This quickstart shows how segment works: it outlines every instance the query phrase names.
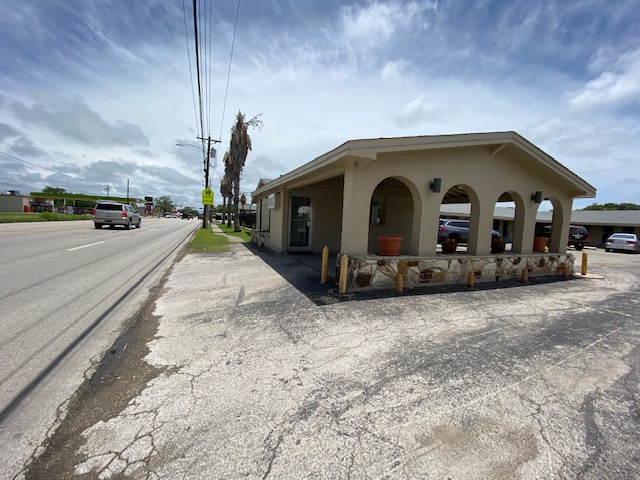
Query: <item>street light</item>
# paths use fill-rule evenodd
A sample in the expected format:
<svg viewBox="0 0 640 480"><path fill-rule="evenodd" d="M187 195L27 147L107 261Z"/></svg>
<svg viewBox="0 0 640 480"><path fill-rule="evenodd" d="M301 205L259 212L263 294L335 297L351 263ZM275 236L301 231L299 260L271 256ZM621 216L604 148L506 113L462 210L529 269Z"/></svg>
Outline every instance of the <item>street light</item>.
<svg viewBox="0 0 640 480"><path fill-rule="evenodd" d="M210 160L209 160L212 155L215 159L215 149L211 148L211 142L217 143L221 142L217 140L212 140L209 136L207 139L208 141L206 149L203 144L202 147L192 144L176 143L175 146L190 146L201 150L204 155L205 188L208 189L209 187L210 180L209 176ZM203 228L206 229L208 228L208 224L210 212L210 205L206 204L208 205L204 205L203 214Z"/></svg>

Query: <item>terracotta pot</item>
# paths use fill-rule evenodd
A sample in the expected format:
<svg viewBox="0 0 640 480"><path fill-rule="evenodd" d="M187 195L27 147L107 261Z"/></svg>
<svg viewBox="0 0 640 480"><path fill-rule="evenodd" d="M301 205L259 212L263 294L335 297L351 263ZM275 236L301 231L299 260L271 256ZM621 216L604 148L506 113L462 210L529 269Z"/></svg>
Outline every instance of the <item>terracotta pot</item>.
<svg viewBox="0 0 640 480"><path fill-rule="evenodd" d="M549 239L546 237L534 237L533 250L535 252L545 252L545 248Z"/></svg>
<svg viewBox="0 0 640 480"><path fill-rule="evenodd" d="M455 253L455 252L457 248L457 243L451 243L446 242L442 243L442 253L445 254L450 254Z"/></svg>
<svg viewBox="0 0 640 480"><path fill-rule="evenodd" d="M506 246L504 241L492 241L491 246L491 253L495 254L502 253L505 251Z"/></svg>
<svg viewBox="0 0 640 480"><path fill-rule="evenodd" d="M384 256L398 256L400 253L400 249L403 238L402 236L392 235L394 236L378 236L377 238L379 246L379 255Z"/></svg>

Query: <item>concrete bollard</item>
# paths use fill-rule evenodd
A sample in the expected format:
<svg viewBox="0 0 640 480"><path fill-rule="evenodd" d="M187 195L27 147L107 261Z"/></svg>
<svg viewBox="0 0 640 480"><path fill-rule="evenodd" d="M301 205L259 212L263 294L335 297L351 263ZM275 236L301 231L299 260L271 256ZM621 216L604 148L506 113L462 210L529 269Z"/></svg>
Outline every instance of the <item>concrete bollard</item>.
<svg viewBox="0 0 640 480"><path fill-rule="evenodd" d="M473 287L474 287L475 280L475 276L473 271L469 271L467 277L467 286L472 288Z"/></svg>
<svg viewBox="0 0 640 480"><path fill-rule="evenodd" d="M527 283L528 281L528 270L527 268L523 268L522 273L522 282Z"/></svg>
<svg viewBox="0 0 640 480"><path fill-rule="evenodd" d="M586 251L583 251L582 254L582 260L581 273L582 275L586 275L587 274L588 254Z"/></svg>
<svg viewBox="0 0 640 480"><path fill-rule="evenodd" d="M321 276L321 284L326 284L327 280L328 267L329 257L329 250L327 246L324 246L322 253Z"/></svg>
<svg viewBox="0 0 640 480"><path fill-rule="evenodd" d="M348 255L343 255L341 259L340 271L339 284L339 293L342 294L346 293L347 285L346 286L347 281L348 259Z"/></svg>

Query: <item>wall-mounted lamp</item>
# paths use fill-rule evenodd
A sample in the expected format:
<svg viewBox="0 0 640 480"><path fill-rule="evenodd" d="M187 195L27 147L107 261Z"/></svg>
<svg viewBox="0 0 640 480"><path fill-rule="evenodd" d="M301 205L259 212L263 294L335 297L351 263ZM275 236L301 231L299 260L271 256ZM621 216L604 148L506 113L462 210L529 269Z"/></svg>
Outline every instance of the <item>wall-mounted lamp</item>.
<svg viewBox="0 0 640 480"><path fill-rule="evenodd" d="M531 200L535 201L534 202L534 203L539 204L542 202L542 191L536 191L533 195L532 193Z"/></svg>
<svg viewBox="0 0 640 480"><path fill-rule="evenodd" d="M430 189L435 193L439 193L441 190L441 185L442 179L440 178L434 178L433 182L430 183Z"/></svg>

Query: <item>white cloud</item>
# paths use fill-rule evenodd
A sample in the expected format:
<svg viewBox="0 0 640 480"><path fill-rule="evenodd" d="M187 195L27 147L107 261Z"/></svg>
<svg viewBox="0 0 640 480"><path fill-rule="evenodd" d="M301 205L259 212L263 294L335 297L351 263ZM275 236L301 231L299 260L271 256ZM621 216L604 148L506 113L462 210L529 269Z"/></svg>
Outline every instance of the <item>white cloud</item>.
<svg viewBox="0 0 640 480"><path fill-rule="evenodd" d="M596 78L591 80L580 90L574 93L569 100L569 104L573 107L591 107L600 105L616 107L633 104L640 105L640 48L627 52L618 57L614 57L607 66L603 62L603 56L599 54L592 64L592 68L598 67L603 69Z"/></svg>

